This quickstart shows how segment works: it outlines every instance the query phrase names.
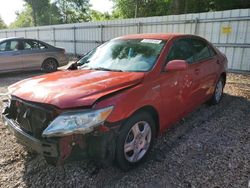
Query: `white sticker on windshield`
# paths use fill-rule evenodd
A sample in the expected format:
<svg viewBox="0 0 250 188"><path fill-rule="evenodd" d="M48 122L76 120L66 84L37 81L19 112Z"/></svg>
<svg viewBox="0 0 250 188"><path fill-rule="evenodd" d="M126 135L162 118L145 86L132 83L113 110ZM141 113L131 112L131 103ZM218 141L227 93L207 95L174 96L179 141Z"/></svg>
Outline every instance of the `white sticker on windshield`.
<svg viewBox="0 0 250 188"><path fill-rule="evenodd" d="M159 44L163 41L162 40L150 39L149 39L144 39L140 42L147 43Z"/></svg>

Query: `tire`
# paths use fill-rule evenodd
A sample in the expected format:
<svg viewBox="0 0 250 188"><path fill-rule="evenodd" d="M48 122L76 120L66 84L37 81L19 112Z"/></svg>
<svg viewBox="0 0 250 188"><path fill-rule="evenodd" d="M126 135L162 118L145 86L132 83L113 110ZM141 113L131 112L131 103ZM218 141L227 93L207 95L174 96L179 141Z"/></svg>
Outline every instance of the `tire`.
<svg viewBox="0 0 250 188"><path fill-rule="evenodd" d="M220 78L216 84L214 93L212 97L209 102L211 105L215 105L219 103L221 100L223 96L223 91L225 83L224 79L221 77Z"/></svg>
<svg viewBox="0 0 250 188"><path fill-rule="evenodd" d="M50 59L47 59L43 62L42 67L41 69L43 69L41 70L47 73L54 72L57 70L58 66L58 64L56 60L51 58L48 58Z"/></svg>
<svg viewBox="0 0 250 188"><path fill-rule="evenodd" d="M152 147L153 142L156 134L155 123L152 117L148 113L144 112L140 112L130 117L127 121L122 127L118 137L117 139L116 150L116 161L119 168L125 171L127 171L140 163L145 159Z"/></svg>

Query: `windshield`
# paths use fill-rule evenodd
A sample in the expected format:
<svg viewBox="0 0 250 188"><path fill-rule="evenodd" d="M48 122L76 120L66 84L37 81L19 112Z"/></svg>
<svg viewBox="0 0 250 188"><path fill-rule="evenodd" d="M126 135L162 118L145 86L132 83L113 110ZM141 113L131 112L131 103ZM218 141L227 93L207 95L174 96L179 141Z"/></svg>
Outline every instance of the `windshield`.
<svg viewBox="0 0 250 188"><path fill-rule="evenodd" d="M117 40L112 40L96 48L88 53L76 63L81 67L78 69L94 69L99 70L120 71L143 72L150 71L156 62L161 51L166 42L166 41L151 39L115 39Z"/></svg>

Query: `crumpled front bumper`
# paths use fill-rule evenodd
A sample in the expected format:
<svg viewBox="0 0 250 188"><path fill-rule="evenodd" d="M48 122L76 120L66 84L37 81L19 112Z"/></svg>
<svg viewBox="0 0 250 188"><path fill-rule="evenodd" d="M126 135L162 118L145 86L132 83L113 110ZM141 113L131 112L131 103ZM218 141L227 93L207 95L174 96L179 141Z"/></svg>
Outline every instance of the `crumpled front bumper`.
<svg viewBox="0 0 250 188"><path fill-rule="evenodd" d="M59 155L58 147L56 143L48 142L39 140L31 136L22 130L17 124L17 123L10 119L4 114L2 114L2 119L5 126L14 134L17 139L18 142L27 147L46 157L56 157L56 159Z"/></svg>
<svg viewBox="0 0 250 188"><path fill-rule="evenodd" d="M112 163L114 159L115 151L115 142L119 128L120 124L116 124L108 125L110 127L109 131L96 131L89 133L85 135L72 135L58 138L54 139L38 139L34 137L22 130L18 124L14 120L9 117L8 111L8 107L5 107L2 113L2 119L4 124L15 136L18 142L44 156L48 163L55 165L59 165L63 164L66 159L73 157L72 159L76 158L75 157L83 159L90 159L108 164ZM53 162L49 162L47 158L54 158Z"/></svg>

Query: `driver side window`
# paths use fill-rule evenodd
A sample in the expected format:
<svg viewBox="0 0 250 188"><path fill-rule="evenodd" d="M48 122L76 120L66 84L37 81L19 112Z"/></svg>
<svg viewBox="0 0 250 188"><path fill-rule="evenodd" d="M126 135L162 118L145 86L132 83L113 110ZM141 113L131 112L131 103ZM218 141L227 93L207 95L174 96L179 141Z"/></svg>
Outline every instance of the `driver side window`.
<svg viewBox="0 0 250 188"><path fill-rule="evenodd" d="M185 60L189 63L193 63L194 59L194 55L191 44L190 43L190 39L188 38L184 38L186 39L180 39L174 42L174 43L168 54L167 58L167 62L168 62L172 60Z"/></svg>
<svg viewBox="0 0 250 188"><path fill-rule="evenodd" d="M46 46L42 44L37 41L33 40L26 40L24 43L24 49L27 50L33 50L42 49L46 49Z"/></svg>

